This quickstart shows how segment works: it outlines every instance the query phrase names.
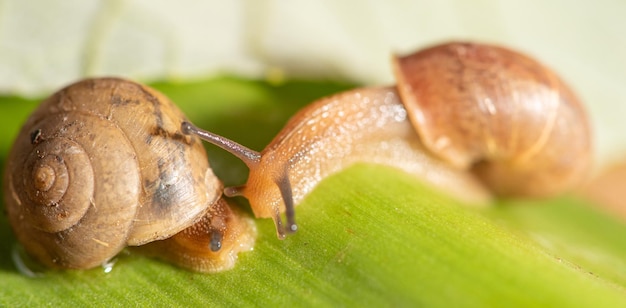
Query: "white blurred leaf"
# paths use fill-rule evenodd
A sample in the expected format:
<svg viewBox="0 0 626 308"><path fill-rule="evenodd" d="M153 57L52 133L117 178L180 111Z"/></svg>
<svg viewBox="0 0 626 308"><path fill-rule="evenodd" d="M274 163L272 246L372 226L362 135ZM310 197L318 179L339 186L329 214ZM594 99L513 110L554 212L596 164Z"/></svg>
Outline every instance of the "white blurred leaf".
<svg viewBox="0 0 626 308"><path fill-rule="evenodd" d="M326 78L339 79L368 84L393 83L388 61L392 52L407 52L425 45L452 39L477 40L503 44L529 53L555 69L568 80L587 105L594 124L598 150L598 161L605 162L621 159L626 151L625 124L621 116L626 113L626 92L621 89L626 80L626 18L626 2L618 0L602 0L574 4L564 0L536 1L411 1L296 1L274 0L247 1L85 0L42 0L36 1L0 0L0 92L30 96L46 94L63 85L87 75L118 75L140 80L185 79L221 74L263 78L269 70L283 72L287 77Z"/></svg>

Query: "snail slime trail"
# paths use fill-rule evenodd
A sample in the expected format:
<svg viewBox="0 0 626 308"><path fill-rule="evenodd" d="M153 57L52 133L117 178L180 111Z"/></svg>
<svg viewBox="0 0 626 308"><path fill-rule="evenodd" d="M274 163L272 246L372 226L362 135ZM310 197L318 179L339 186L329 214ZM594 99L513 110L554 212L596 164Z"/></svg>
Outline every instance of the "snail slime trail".
<svg viewBox="0 0 626 308"><path fill-rule="evenodd" d="M163 95L150 88L130 81L113 78L85 79L62 89L41 103L22 127L9 155L4 176L4 193L9 220L15 234L29 256L48 267L81 269L98 267L108 262L127 246L140 246L157 240L167 256L171 247L176 247L178 255L188 259L201 252L206 260L197 261L198 269L190 262L168 257L163 257L188 269L220 271L232 267L232 261L223 258L252 248L256 233L252 221L229 209L229 204L220 201L223 186L210 169L205 151L199 139L180 133L180 123L187 120L183 113ZM208 245L190 248L168 239L182 232L193 233L185 237ZM184 231L192 227L194 232Z"/></svg>
<svg viewBox="0 0 626 308"><path fill-rule="evenodd" d="M279 238L286 236L279 213L286 212L288 231L295 231L294 207L324 178L360 161L393 166L410 173L468 203L486 203L490 196L543 197L562 193L579 185L588 174L591 160L591 142L589 122L583 107L573 93L555 73L535 60L512 50L492 45L454 42L427 48L406 56L393 57L393 64L397 86L355 89L316 101L296 113L267 147L258 153L225 138L202 130L185 122L180 129L185 133L195 135L230 152L244 161L251 170L244 186L225 188L226 195L241 195L248 199L256 217L273 217Z"/></svg>

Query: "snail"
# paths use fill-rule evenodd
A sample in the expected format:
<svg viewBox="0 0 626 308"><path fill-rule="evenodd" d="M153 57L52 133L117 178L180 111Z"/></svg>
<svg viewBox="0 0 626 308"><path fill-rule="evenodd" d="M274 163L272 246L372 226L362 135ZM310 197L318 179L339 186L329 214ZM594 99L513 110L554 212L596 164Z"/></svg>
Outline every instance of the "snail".
<svg viewBox="0 0 626 308"><path fill-rule="evenodd" d="M9 221L19 241L28 255L48 267L80 269L92 268L105 263L127 246L137 246L156 241L163 252L153 254L197 271L217 271L231 268L238 252L251 249L256 229L249 218L241 217L222 199L222 185L210 168L204 148L199 139L180 133L180 123L187 120L182 112L163 95L150 88L130 81L113 78L81 80L57 92L40 104L23 126L8 157L4 180L4 193ZM202 254L203 262L188 262ZM178 254L169 253L173 248Z"/></svg>
<svg viewBox="0 0 626 308"><path fill-rule="evenodd" d="M185 122L180 126L183 133L197 136L232 153L244 161L250 170L246 185L224 189L227 196L245 196L249 201L256 217L273 217L279 239L296 230L294 207L324 178L357 162L370 162L393 166L416 175L462 199L483 203L491 195L540 197L558 194L574 187L583 181L590 167L591 145L590 128L583 106L564 82L551 70L527 56L505 48L484 44L453 42L435 46L393 59L397 83L396 87L380 87L356 89L316 101L293 116L268 146L260 153ZM280 216L284 211L287 221L285 227Z"/></svg>

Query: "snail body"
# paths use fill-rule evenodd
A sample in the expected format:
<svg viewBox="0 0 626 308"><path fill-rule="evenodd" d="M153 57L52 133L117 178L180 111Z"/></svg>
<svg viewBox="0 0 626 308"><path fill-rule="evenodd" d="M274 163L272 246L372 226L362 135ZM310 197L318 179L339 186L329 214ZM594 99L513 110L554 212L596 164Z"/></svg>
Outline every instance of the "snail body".
<svg viewBox="0 0 626 308"><path fill-rule="evenodd" d="M466 201L479 202L486 200L488 193L476 179L461 170L452 168L426 151L408 120L407 114L394 87L382 87L380 88L363 88L345 92L314 102L299 112L261 153L261 158L257 166L250 169L249 178L245 186L226 189L226 195L241 195L249 198L256 217L275 217L277 213L285 210L282 195L289 194L277 188L275 183L290 183L293 203L298 204L323 179L356 163L364 162L392 166L423 178L426 182L433 183L440 187L447 187L452 194L463 196Z"/></svg>
<svg viewBox="0 0 626 308"><path fill-rule="evenodd" d="M250 217L241 213L236 207L230 206L227 200L220 198L198 222L167 239L154 241L138 247L134 247L134 251L172 263L176 265L196 272L213 273L224 271L233 268L238 258L238 253L252 250L254 245L257 233L256 226ZM219 236L217 241L215 235Z"/></svg>
<svg viewBox="0 0 626 308"><path fill-rule="evenodd" d="M326 176L357 162L371 162L394 166L420 177L466 200L486 200L488 195L537 197L558 194L575 186L583 180L590 166L590 128L582 106L573 93L553 72L535 60L508 49L484 44L450 43L428 48L407 56L394 58L397 87L358 89L338 94L313 103L293 116L283 129L264 150L258 153L224 138L202 130L189 123L183 123L182 132L194 134L229 151L243 160L251 170L245 186L225 188L225 194L230 196L241 195L248 199L256 216L274 218L279 238L286 236L280 214L286 212L287 231L295 231L294 207Z"/></svg>
<svg viewBox="0 0 626 308"><path fill-rule="evenodd" d="M4 181L6 208L11 226L26 252L44 265L57 268L91 268L105 263L128 245L134 246L168 238L195 224L209 214L221 196L222 186L211 170L203 147L197 138L180 134L180 122L186 120L181 111L161 94L149 88L130 81L112 78L84 80L64 88L43 102L23 126L8 157Z"/></svg>

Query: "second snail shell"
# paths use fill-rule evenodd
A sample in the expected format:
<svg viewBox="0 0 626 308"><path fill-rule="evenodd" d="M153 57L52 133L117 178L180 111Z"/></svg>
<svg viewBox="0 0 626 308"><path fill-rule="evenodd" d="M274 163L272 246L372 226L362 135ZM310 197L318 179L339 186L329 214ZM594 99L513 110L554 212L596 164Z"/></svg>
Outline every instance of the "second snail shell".
<svg viewBox="0 0 626 308"><path fill-rule="evenodd" d="M437 156L460 168L472 170L496 195L529 196L539 197L559 194L580 184L588 175L591 163L592 143L590 124L583 106L574 93L553 70L524 54L502 47L485 44L455 42L424 49L409 55L395 58L394 63L397 86L410 118L425 147Z"/></svg>

